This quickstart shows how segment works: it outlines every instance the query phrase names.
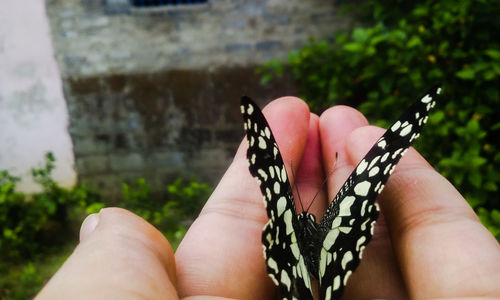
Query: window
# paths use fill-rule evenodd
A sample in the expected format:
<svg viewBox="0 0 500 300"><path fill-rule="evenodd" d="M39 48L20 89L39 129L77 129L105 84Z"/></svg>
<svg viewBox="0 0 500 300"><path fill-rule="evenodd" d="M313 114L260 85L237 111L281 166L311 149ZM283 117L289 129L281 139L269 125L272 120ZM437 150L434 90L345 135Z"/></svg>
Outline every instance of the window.
<svg viewBox="0 0 500 300"><path fill-rule="evenodd" d="M184 6L202 4L207 3L207 0L132 0L131 2L133 6L138 7L148 7L169 6Z"/></svg>

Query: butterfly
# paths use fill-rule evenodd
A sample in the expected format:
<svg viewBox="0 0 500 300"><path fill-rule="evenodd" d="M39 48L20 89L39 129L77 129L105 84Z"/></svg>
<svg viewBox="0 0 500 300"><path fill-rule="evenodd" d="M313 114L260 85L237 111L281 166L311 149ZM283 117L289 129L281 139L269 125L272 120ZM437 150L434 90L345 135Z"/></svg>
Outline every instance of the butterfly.
<svg viewBox="0 0 500 300"><path fill-rule="evenodd" d="M438 86L431 89L408 109L377 141L352 172L329 205L318 224L314 215L305 211L301 213L296 212L293 194L284 163L271 129L258 106L249 98L245 96L241 98L241 107L248 144L247 157L250 172L259 184L269 220L265 225L262 234L262 241L268 274L279 290L280 299L313 299L313 285L317 281L319 285L319 295L321 299L336 299L340 298L350 276L359 265L363 251L373 235L374 225L380 211L376 200L399 160L416 139L427 120L429 112L435 105L435 99L442 89Z"/></svg>

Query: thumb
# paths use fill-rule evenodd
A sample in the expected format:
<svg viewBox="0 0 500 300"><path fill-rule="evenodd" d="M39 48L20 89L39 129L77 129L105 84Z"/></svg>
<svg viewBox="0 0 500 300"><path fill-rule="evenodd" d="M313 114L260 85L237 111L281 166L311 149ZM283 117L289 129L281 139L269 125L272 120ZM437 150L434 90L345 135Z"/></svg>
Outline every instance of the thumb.
<svg viewBox="0 0 500 300"><path fill-rule="evenodd" d="M175 262L172 248L162 234L151 225L141 218L126 210L117 208L106 208L95 214L88 216L83 223L80 232L80 243L68 259L37 296L36 299L129 299L133 298L150 299L172 299L177 298L176 288Z"/></svg>

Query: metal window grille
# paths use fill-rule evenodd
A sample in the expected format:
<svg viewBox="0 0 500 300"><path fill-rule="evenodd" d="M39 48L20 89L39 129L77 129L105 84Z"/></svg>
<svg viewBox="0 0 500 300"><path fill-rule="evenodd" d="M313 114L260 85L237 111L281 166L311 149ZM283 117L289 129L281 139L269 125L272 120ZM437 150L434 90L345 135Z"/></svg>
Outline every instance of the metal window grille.
<svg viewBox="0 0 500 300"><path fill-rule="evenodd" d="M193 5L207 3L208 0L132 0L131 2L133 6L138 7L155 7L162 6L189 5Z"/></svg>

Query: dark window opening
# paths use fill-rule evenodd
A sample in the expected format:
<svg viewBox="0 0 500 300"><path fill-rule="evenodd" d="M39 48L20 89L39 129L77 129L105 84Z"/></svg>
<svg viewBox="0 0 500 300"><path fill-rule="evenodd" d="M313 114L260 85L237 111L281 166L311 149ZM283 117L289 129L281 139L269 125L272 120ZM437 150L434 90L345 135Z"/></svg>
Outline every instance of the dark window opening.
<svg viewBox="0 0 500 300"><path fill-rule="evenodd" d="M207 3L208 0L132 0L132 5L138 7L149 7L162 6L187 5L193 5Z"/></svg>

